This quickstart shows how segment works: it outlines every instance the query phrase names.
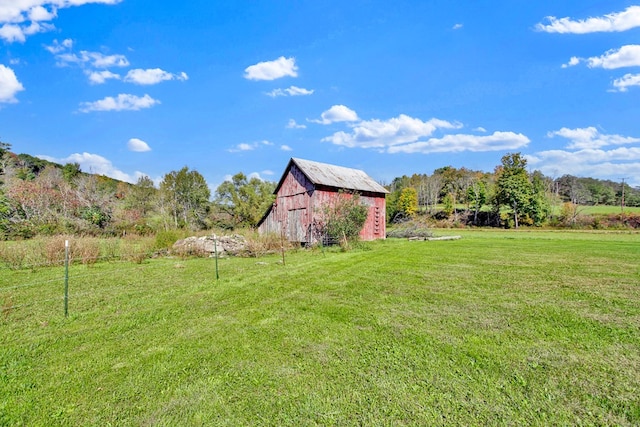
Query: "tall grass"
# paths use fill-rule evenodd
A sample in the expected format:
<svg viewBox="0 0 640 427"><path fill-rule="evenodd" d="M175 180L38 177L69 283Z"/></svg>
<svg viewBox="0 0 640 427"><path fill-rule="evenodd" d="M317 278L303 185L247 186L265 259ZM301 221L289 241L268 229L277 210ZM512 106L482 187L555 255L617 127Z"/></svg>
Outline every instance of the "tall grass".
<svg viewBox="0 0 640 427"><path fill-rule="evenodd" d="M341 252L334 249L288 252L286 265L279 264L280 256L220 259L220 280L215 280L213 259L153 259L143 263L98 263L92 266L77 264L71 270L70 318L62 317L61 267L26 270L0 270L0 337L0 425L528 425L640 425L640 252L640 235L634 233L482 231L455 230L462 240L436 242L393 240L375 242L366 249Z"/></svg>

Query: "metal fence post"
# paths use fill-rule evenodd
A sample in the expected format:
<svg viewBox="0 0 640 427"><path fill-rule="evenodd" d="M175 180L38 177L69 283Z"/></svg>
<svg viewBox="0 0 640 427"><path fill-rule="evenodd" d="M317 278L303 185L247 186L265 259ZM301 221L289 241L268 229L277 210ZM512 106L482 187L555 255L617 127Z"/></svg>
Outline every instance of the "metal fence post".
<svg viewBox="0 0 640 427"><path fill-rule="evenodd" d="M69 241L65 239L65 272L64 295L64 313L65 317L68 317L68 286L69 276L68 272L69 268Z"/></svg>

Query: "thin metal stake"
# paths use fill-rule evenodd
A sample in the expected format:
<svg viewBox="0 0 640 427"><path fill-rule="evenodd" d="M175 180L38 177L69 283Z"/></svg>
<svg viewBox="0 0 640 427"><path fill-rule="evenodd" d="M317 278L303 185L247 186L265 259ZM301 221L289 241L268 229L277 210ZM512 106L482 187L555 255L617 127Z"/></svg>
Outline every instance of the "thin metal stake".
<svg viewBox="0 0 640 427"><path fill-rule="evenodd" d="M216 280L219 280L218 265L218 261L217 242L217 237L214 237L214 244L215 262L216 276Z"/></svg>
<svg viewBox="0 0 640 427"><path fill-rule="evenodd" d="M69 268L69 241L65 239L65 273L64 296L64 313L65 317L68 317L68 286L69 276L68 272Z"/></svg>

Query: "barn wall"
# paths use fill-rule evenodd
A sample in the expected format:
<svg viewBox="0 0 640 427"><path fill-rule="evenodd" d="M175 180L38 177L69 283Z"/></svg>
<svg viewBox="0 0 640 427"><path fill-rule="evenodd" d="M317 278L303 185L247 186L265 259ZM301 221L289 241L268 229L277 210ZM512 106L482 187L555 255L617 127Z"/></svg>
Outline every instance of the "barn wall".
<svg viewBox="0 0 640 427"><path fill-rule="evenodd" d="M313 208L311 202L311 195L313 191L313 186L296 166L293 165L284 179L280 187L276 196L276 200L267 217L259 227L261 233L267 232L280 233L284 231L285 235L290 241L304 242L309 242L309 225L312 220Z"/></svg>
<svg viewBox="0 0 640 427"><path fill-rule="evenodd" d="M365 192L360 194L360 202L369 207L368 217L360 233L360 239L367 240L385 239L386 235L386 203L384 194L372 193ZM324 188L320 188L314 191L312 198L314 206L320 211L324 205L333 203L340 197L353 197L348 193L339 193L336 189ZM319 216L322 212L315 212Z"/></svg>
<svg viewBox="0 0 640 427"><path fill-rule="evenodd" d="M315 242L317 237L314 233L316 222L322 222L322 206L334 203L338 197L352 197L347 193L340 193L334 188L321 186L316 188L297 167L294 163L283 180L276 196L276 200L272 206L268 214L259 227L259 233L284 233L288 240L298 242ZM386 207L384 194L363 192L359 194L361 202L369 207L368 217L360 234L362 240L384 239L386 235Z"/></svg>

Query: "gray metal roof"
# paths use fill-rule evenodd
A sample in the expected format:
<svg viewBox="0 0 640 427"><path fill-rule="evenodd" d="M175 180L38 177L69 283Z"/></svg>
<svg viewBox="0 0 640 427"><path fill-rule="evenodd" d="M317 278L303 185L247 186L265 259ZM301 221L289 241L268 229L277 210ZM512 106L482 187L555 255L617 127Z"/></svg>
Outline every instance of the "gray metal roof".
<svg viewBox="0 0 640 427"><path fill-rule="evenodd" d="M386 189L361 170L338 166L296 158L292 158L291 162L295 163L313 184L322 185L343 189L381 193L389 193Z"/></svg>

